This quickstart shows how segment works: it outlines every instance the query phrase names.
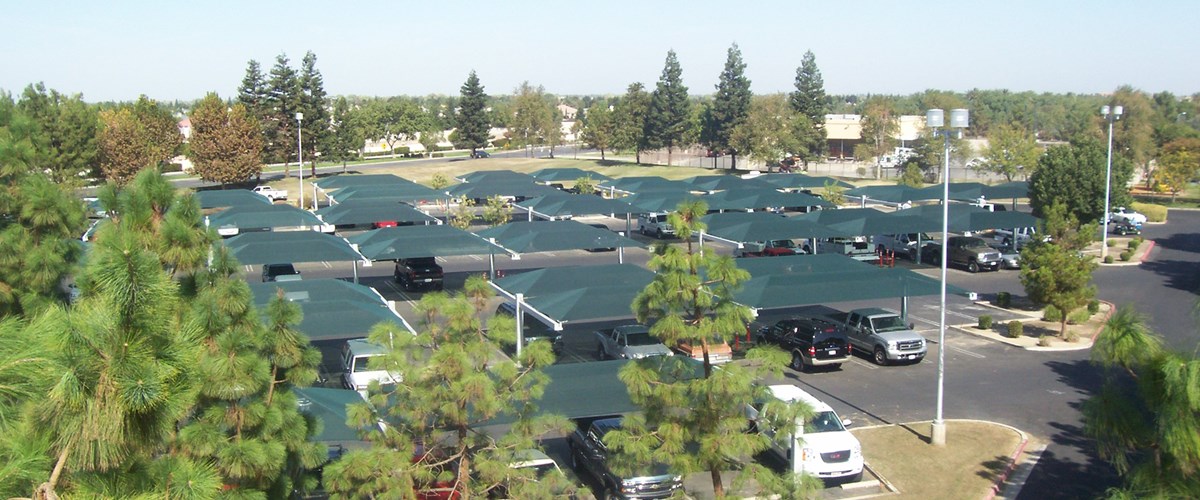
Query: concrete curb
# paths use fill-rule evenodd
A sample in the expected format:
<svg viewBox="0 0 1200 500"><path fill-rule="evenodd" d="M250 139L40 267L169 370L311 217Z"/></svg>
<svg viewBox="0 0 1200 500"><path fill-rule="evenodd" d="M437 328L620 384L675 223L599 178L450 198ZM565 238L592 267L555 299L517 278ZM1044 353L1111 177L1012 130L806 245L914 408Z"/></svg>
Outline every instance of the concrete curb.
<svg viewBox="0 0 1200 500"><path fill-rule="evenodd" d="M1003 336L997 337L980 333L971 324L957 325L951 325L950 327L977 337L1034 352L1064 352L1077 351L1089 349L1093 346L1095 338L1103 329L1106 323L1116 311L1117 306L1110 302L1101 300L1100 302L1108 305L1109 309L1101 323L1089 336L1085 337L1088 342L1081 342L1075 345L1065 346L1044 347L1035 345L1029 346L1012 341ZM977 301L977 305L983 306L1036 319L1039 315L1000 308L984 301Z"/></svg>
<svg viewBox="0 0 1200 500"><path fill-rule="evenodd" d="M1145 251L1142 255L1138 262L1139 264L1144 262L1149 255L1151 251L1155 248L1155 241L1151 240L1148 240L1148 245Z"/></svg>

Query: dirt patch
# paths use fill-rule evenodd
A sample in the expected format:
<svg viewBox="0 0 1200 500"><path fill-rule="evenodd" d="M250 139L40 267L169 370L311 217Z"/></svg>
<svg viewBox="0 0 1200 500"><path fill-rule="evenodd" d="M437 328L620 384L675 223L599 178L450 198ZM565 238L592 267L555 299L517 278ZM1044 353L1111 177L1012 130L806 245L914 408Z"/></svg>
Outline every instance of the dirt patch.
<svg viewBox="0 0 1200 500"><path fill-rule="evenodd" d="M991 423L967 421L946 421L946 446L930 445L930 424L926 422L855 430L854 434L862 444L864 456L868 463L899 490L902 498L982 498L990 491L994 483L1008 468L1012 454L1020 444L1022 436L1011 428Z"/></svg>
<svg viewBox="0 0 1200 500"><path fill-rule="evenodd" d="M1022 336L1014 338L1008 336L1009 330L1008 322L997 322L988 329L979 329L977 325L959 326L960 330L1020 347L1035 349L1080 349L1090 347L1095 336L1103 327L1113 309L1113 304L1101 302L1098 312L1090 315L1086 321L1067 324L1067 332L1076 334L1078 341L1069 342L1059 337L1061 323L1042 320L1042 311L1033 307L1025 297L1012 296L1012 305L1007 311L1020 313L1026 317L1019 319L1022 324ZM1043 340L1050 345L1039 345Z"/></svg>

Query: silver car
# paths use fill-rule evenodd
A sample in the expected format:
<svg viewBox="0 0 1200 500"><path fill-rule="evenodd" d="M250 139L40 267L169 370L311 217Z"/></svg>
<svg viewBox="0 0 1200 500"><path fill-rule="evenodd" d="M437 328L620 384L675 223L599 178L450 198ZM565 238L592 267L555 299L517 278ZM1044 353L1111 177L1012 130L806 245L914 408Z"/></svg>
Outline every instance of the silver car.
<svg viewBox="0 0 1200 500"><path fill-rule="evenodd" d="M1019 250L1014 248L1012 244L992 243L988 245L1001 253L1001 268L1006 269L1021 269L1021 262Z"/></svg>

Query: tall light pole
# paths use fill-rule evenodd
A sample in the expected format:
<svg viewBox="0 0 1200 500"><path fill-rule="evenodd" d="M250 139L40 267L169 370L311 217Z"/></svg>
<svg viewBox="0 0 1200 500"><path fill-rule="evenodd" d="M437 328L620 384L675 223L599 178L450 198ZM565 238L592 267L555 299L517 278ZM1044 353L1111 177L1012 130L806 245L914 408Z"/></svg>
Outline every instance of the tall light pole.
<svg viewBox="0 0 1200 500"><path fill-rule="evenodd" d="M1123 113L1123 106L1116 106L1112 108L1110 114L1110 106L1104 105L1101 109L1102 116L1108 121L1108 140L1107 153L1104 210L1103 219L1101 225L1102 240L1101 251L1102 252L1101 259L1105 259L1108 255L1107 235L1110 216L1111 171L1112 157L1113 124Z"/></svg>
<svg viewBox="0 0 1200 500"><path fill-rule="evenodd" d="M298 125L297 133L298 139L298 152L299 174L299 207L304 210L304 198L303 173L304 167L303 162L302 139L302 127L303 113L298 111L295 115Z"/></svg>
<svg viewBox="0 0 1200 500"><path fill-rule="evenodd" d="M932 128L935 134L944 136L944 148L942 214L942 237L940 267L940 309L938 361L937 396L936 414L931 427L931 444L945 446L946 432L943 416L944 399L946 310L946 290L948 255L948 248L949 166L950 144L951 136L961 137L962 130L969 126L969 111L965 109L954 109L950 111L950 125L946 127L944 121L944 111L940 109L930 109L926 115L926 126Z"/></svg>

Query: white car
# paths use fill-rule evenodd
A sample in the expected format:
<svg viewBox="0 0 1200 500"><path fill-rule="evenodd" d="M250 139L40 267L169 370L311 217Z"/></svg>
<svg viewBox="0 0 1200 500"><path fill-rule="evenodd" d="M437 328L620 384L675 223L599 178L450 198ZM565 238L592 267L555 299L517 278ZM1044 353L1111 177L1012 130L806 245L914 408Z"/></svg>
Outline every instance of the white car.
<svg viewBox="0 0 1200 500"><path fill-rule="evenodd" d="M794 429L801 432L783 432L771 428L763 412L770 411L770 404L756 403L745 407L746 416L758 431L771 438L772 443L770 451L789 464L794 473L805 473L824 480L859 481L862 476L864 463L860 442L845 428L850 425L850 420L842 420L831 407L794 385L772 385L768 387L774 398L784 402L805 402L813 409L812 417L804 421L798 420Z"/></svg>
<svg viewBox="0 0 1200 500"><path fill-rule="evenodd" d="M1110 213L1110 221L1115 222L1126 221L1136 226L1140 226L1146 223L1148 219L1145 215L1125 207L1118 207Z"/></svg>

